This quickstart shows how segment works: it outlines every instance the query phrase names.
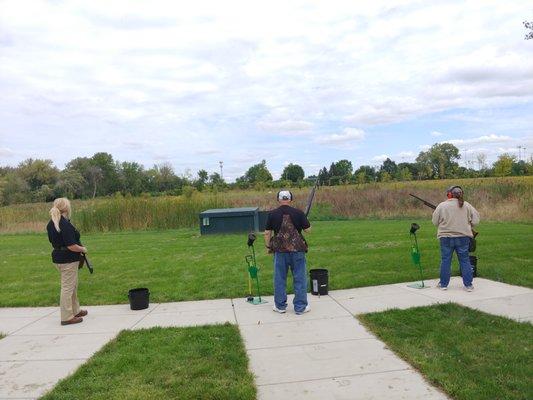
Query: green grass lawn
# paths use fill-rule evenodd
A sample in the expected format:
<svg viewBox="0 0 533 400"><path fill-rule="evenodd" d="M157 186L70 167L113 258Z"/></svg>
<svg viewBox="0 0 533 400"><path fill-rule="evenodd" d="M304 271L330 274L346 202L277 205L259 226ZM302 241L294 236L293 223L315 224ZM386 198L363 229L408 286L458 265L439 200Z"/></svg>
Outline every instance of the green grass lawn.
<svg viewBox="0 0 533 400"><path fill-rule="evenodd" d="M74 399L95 400L99 399L150 400L170 399L191 400L204 399L251 400L256 398L256 391L252 375L247 368L247 356L237 327L228 324L186 328L155 328L146 330L121 332L118 337L107 345L71 376L61 381L51 392L44 396L41 400L66 400Z"/></svg>
<svg viewBox="0 0 533 400"><path fill-rule="evenodd" d="M232 235L200 236L197 229L90 234L81 236L95 267L95 273L91 276L85 268L80 273L79 296L82 304L102 304L127 303L127 290L136 287L149 287L151 294L151 300L157 302L236 297L244 296L247 291L247 274L244 257L247 253L246 234ZM409 229L411 220L352 220L313 222L313 232L306 236L311 247L308 256L308 268L327 268L330 272L330 290L417 280L418 272L411 263ZM44 233L0 235L0 268L2 287L0 291L0 306L33 306L56 305L59 300L59 276L50 259L50 245ZM533 225L512 223L484 223L479 228L478 252L480 276L513 284L533 287L533 249ZM420 222L419 241L426 277L437 277L439 272L439 248L434 228L428 221ZM258 237L256 248L261 269L260 275L265 294L272 294L272 257L265 253L262 237ZM459 270L455 262L454 271Z"/></svg>
<svg viewBox="0 0 533 400"><path fill-rule="evenodd" d="M533 348L531 340L533 336L533 325L526 323L520 323L504 318L491 315L449 303L433 306L368 314L359 316L363 323L382 339L392 350L424 374L430 382L440 387L454 399L465 400L506 400L533 399Z"/></svg>

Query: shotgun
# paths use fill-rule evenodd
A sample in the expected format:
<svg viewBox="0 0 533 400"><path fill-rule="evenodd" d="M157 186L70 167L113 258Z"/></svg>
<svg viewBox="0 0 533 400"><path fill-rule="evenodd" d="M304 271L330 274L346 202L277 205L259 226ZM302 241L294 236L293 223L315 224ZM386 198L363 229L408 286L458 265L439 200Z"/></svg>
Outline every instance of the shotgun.
<svg viewBox="0 0 533 400"><path fill-rule="evenodd" d="M81 256L79 268L82 268L84 264L86 265L91 275L92 273L93 275L94 270L92 265L85 253L80 253L80 258Z"/></svg>
<svg viewBox="0 0 533 400"><path fill-rule="evenodd" d="M316 190L319 184L319 180L317 175L317 177L315 183L309 194L306 207L304 212L306 217L309 215L314 198Z"/></svg>
<svg viewBox="0 0 533 400"><path fill-rule="evenodd" d="M417 199L422 202L427 206L433 209L434 211L436 208L437 207L433 204L413 194L409 193L409 195Z"/></svg>

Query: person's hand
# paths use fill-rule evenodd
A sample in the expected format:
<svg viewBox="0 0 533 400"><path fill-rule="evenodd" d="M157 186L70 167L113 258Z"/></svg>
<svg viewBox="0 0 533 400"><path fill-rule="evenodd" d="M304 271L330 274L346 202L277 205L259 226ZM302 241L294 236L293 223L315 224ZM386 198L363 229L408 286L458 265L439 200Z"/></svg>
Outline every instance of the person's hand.
<svg viewBox="0 0 533 400"><path fill-rule="evenodd" d="M87 248L83 246L81 248L81 252L83 253L87 253Z"/></svg>

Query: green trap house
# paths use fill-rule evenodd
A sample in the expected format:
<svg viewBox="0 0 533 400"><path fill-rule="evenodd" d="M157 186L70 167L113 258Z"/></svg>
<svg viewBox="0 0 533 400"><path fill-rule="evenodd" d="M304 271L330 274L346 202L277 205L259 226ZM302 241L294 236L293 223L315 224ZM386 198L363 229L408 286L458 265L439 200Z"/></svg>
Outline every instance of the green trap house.
<svg viewBox="0 0 533 400"><path fill-rule="evenodd" d="M264 231L268 211L259 211L259 207L243 207L241 208L212 209L204 211L199 214L200 231L202 235L209 234L221 234L228 233L249 232L253 231L258 232Z"/></svg>

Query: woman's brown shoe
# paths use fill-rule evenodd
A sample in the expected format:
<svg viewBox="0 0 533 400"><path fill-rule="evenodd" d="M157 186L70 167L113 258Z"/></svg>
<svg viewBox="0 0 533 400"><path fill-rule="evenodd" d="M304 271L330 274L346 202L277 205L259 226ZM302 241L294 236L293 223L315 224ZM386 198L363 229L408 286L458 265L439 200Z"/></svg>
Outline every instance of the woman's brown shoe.
<svg viewBox="0 0 533 400"><path fill-rule="evenodd" d="M61 325L67 325L81 323L83 320L83 318L74 316L72 319L65 321L61 321Z"/></svg>
<svg viewBox="0 0 533 400"><path fill-rule="evenodd" d="M80 312L74 316L77 317L83 317L87 315L88 313L88 311L86 310L80 310Z"/></svg>

